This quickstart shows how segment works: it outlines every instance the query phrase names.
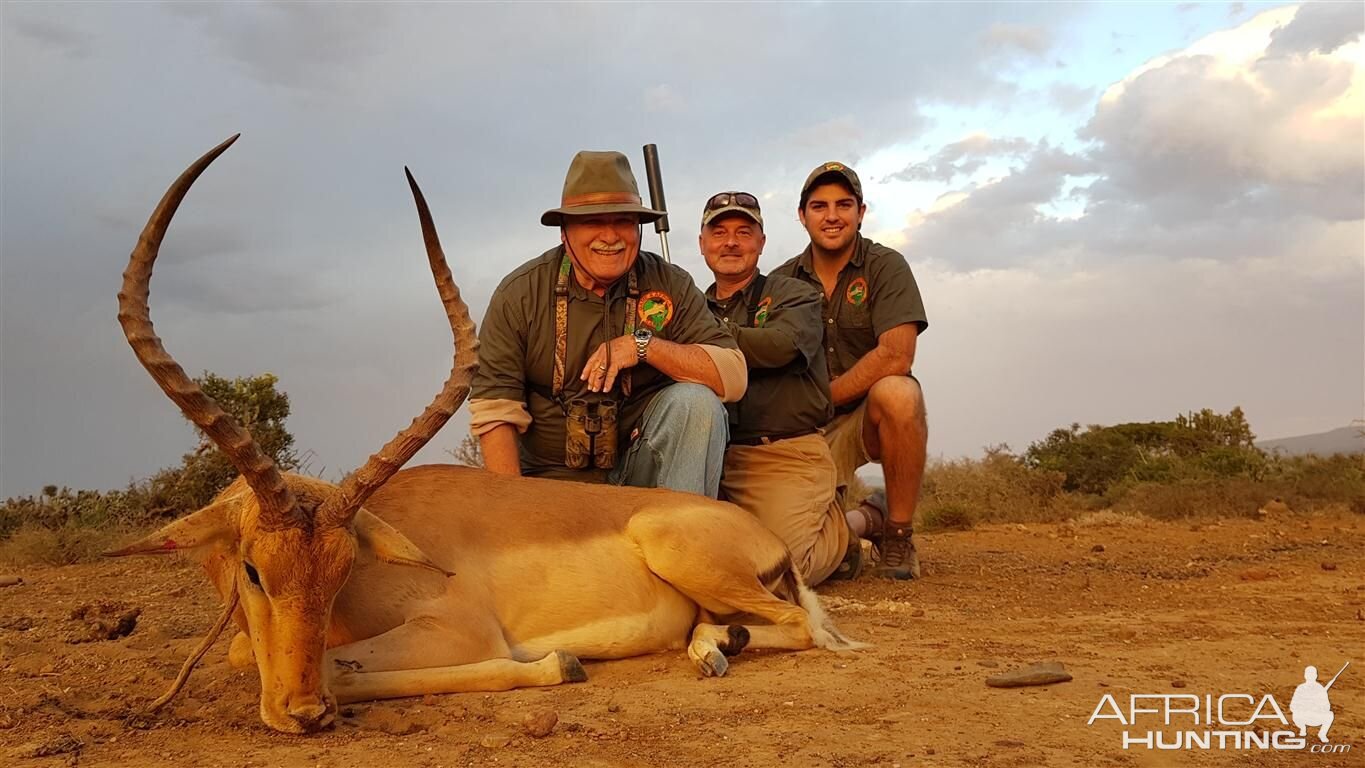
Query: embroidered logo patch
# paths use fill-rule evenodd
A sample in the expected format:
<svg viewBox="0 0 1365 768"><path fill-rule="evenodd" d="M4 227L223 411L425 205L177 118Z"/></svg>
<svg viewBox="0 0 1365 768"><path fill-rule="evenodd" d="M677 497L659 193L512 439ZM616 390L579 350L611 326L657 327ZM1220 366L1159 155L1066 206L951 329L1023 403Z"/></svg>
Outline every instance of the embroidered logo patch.
<svg viewBox="0 0 1365 768"><path fill-rule="evenodd" d="M770 312L772 301L772 297L769 296L762 299L758 305L754 317L754 327L761 327L765 324Z"/></svg>
<svg viewBox="0 0 1365 768"><path fill-rule="evenodd" d="M671 320L674 310L674 305L672 299L662 291L655 290L644 293L640 299L637 311L637 320L641 325L649 327L655 333L660 332Z"/></svg>
<svg viewBox="0 0 1365 768"><path fill-rule="evenodd" d="M848 303L856 306L860 306L864 304L867 298L868 287L866 279L862 277L857 277L850 283L846 292L846 299Z"/></svg>

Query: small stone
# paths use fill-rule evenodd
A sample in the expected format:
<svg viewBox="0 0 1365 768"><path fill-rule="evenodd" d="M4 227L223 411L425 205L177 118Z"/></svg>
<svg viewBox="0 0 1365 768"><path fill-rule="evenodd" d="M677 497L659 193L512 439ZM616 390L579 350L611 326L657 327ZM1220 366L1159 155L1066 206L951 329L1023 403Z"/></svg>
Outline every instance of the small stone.
<svg viewBox="0 0 1365 768"><path fill-rule="evenodd" d="M911 612L910 616L916 618L925 616L925 612L922 608L917 608Z"/></svg>
<svg viewBox="0 0 1365 768"><path fill-rule="evenodd" d="M610 713L618 713L621 708L619 704L615 701L610 701L607 706L607 711Z"/></svg>
<svg viewBox="0 0 1365 768"><path fill-rule="evenodd" d="M1239 574L1239 578L1244 581L1262 581L1277 577L1275 572L1268 569L1260 568L1252 568L1243 571Z"/></svg>
<svg viewBox="0 0 1365 768"><path fill-rule="evenodd" d="M428 694L422 697L421 702L422 706L431 707L437 706L438 702L438 698L432 694Z"/></svg>
<svg viewBox="0 0 1365 768"><path fill-rule="evenodd" d="M935 750L931 748L930 748L926 750L926 754L931 756L936 754Z"/></svg>
<svg viewBox="0 0 1365 768"><path fill-rule="evenodd" d="M480 745L488 749L500 749L507 746L512 741L509 735L501 733L484 735L480 740Z"/></svg>
<svg viewBox="0 0 1365 768"><path fill-rule="evenodd" d="M24 581L21 577L14 575L0 575L0 587L6 587L23 585Z"/></svg>
<svg viewBox="0 0 1365 768"><path fill-rule="evenodd" d="M1070 681L1074 678L1065 669L1061 662L1046 662L1032 665L987 678L986 683L989 687L1006 688L1046 685Z"/></svg>
<svg viewBox="0 0 1365 768"><path fill-rule="evenodd" d="M1001 740L997 740L993 743L997 746L1012 748L1018 748L1026 746L1024 742L1016 740L1003 739Z"/></svg>
<svg viewBox="0 0 1365 768"><path fill-rule="evenodd" d="M980 660L976 662L978 666L989 668L999 668L999 663L995 661L991 660Z"/></svg>
<svg viewBox="0 0 1365 768"><path fill-rule="evenodd" d="M1182 689L1187 687L1187 683L1185 681L1177 679L1170 682L1172 688Z"/></svg>
<svg viewBox="0 0 1365 768"><path fill-rule="evenodd" d="M549 735L554 729L558 721L557 713L553 710L548 709L529 714L522 720L522 729L528 735L534 738L543 738Z"/></svg>
<svg viewBox="0 0 1365 768"><path fill-rule="evenodd" d="M1091 553L1102 553L1105 551L1105 547L1101 544L1097 544L1091 547Z"/></svg>
<svg viewBox="0 0 1365 768"><path fill-rule="evenodd" d="M1324 562L1320 564L1323 571L1333 571L1337 570L1337 564L1330 562Z"/></svg>

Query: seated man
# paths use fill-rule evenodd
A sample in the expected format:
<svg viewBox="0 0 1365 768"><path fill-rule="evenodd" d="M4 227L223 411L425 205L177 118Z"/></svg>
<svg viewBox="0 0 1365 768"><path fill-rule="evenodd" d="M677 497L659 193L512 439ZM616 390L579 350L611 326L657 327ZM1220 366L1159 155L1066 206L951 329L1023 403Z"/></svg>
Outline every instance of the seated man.
<svg viewBox="0 0 1365 768"><path fill-rule="evenodd" d="M866 209L861 184L854 171L841 163L826 163L813 170L802 187L798 214L811 240L805 252L781 265L774 273L802 280L820 290L824 300L824 341L836 414L826 433L836 464L840 485L846 489L858 467L875 460L884 466L886 489L884 509L868 503L849 510L849 525L856 533L879 539L882 558L879 568L883 576L902 579L917 577L920 568L912 539L912 524L923 475L928 431L922 389L912 370L918 336L927 328L926 314L916 281L902 254L859 235Z"/></svg>
<svg viewBox="0 0 1365 768"><path fill-rule="evenodd" d="M737 340L749 369L749 385L743 400L729 405L731 437L721 482L722 497L752 513L788 545L794 564L811 586L831 577L845 556L851 536L843 514L834 503L836 478L833 458L820 430L832 416L828 377L822 342L820 293L798 279L762 275L757 266L765 241L760 205L754 196L741 192L723 192L711 197L704 208L698 245L716 281L705 293L710 309Z"/></svg>
<svg viewBox="0 0 1365 768"><path fill-rule="evenodd" d="M486 468L494 472L672 489L717 496L727 431L723 404L743 397L748 375L736 343L707 310L704 298L687 273L640 249L641 225L664 215L643 206L626 156L615 152L579 152L569 167L560 207L543 213L541 223L560 228L561 244L513 271L494 292L480 330L480 367L470 392L471 431L479 437Z"/></svg>

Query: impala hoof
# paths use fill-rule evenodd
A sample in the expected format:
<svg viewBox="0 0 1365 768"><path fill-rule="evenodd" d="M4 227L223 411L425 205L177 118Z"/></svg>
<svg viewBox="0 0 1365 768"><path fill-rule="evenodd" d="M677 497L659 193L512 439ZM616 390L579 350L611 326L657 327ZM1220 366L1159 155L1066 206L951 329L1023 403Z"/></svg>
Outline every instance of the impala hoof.
<svg viewBox="0 0 1365 768"><path fill-rule="evenodd" d="M586 671L576 656L564 651L556 651L562 678L562 682L585 682L588 678Z"/></svg>
<svg viewBox="0 0 1365 768"><path fill-rule="evenodd" d="M728 672L729 662L724 653L718 649L708 651L695 661L704 677L722 677Z"/></svg>

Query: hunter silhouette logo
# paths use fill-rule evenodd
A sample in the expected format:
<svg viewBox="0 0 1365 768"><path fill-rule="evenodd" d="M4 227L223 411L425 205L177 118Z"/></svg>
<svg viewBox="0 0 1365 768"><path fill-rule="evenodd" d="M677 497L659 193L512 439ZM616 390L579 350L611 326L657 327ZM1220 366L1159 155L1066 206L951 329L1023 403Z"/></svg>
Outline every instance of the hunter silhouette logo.
<svg viewBox="0 0 1365 768"><path fill-rule="evenodd" d="M851 282L846 292L846 298L849 304L856 306L860 306L866 302L868 287L866 279L859 276Z"/></svg>
<svg viewBox="0 0 1365 768"><path fill-rule="evenodd" d="M768 318L772 303L772 297L765 297L759 304L754 316L754 327L762 327Z"/></svg>
<svg viewBox="0 0 1365 768"><path fill-rule="evenodd" d="M656 333L660 332L672 318L674 307L672 299L664 292L655 290L645 293L641 298L637 312L638 323L649 327Z"/></svg>
<svg viewBox="0 0 1365 768"><path fill-rule="evenodd" d="M1313 666L1306 666L1304 672L1304 682L1296 688L1290 703L1290 709L1293 722L1299 729L1300 736L1305 736L1308 726L1319 727L1318 738L1322 743L1327 743L1327 733L1334 719L1327 692L1345 669L1345 665L1325 687L1317 681L1317 669Z"/></svg>
<svg viewBox="0 0 1365 768"><path fill-rule="evenodd" d="M1129 694L1126 708L1111 694L1104 695L1087 722L1091 727L1099 720L1116 720L1124 729L1121 733L1121 749L1145 748L1149 750L1269 750L1302 751L1320 754L1339 754L1351 752L1352 744L1329 744L1328 733L1334 719L1328 692L1351 663L1347 661L1326 685L1319 683L1317 668L1309 665L1303 670L1303 682L1295 688L1289 703L1288 716L1274 695L1245 693L1205 694ZM1308 735L1308 728L1317 728L1316 739Z"/></svg>

